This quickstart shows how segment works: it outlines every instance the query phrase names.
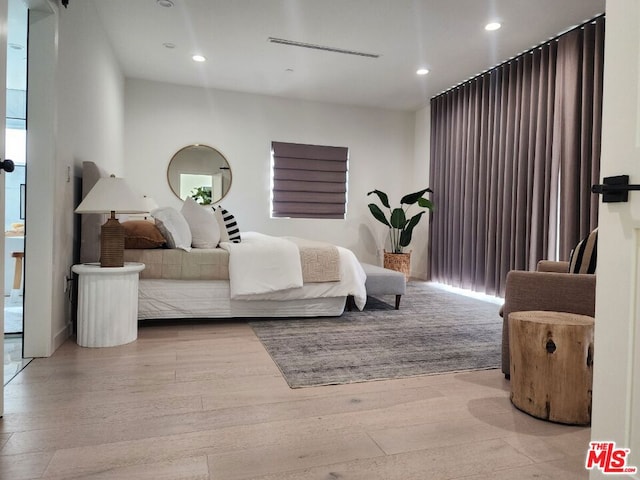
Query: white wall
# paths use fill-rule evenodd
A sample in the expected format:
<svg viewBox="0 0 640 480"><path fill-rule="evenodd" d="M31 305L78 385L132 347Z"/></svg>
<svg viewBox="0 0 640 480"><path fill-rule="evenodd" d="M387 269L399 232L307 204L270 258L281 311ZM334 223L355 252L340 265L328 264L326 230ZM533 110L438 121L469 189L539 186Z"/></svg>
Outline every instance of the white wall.
<svg viewBox="0 0 640 480"><path fill-rule="evenodd" d="M74 176L80 176L81 161L93 160L107 170L121 174L123 169L123 114L124 80L92 2L71 2L68 9L59 10L54 2L47 2L47 12L30 17L29 99L27 174L27 228L25 258L25 356L48 356L68 337L71 314L71 306L64 291L64 278L73 262L74 223L77 219L73 211L78 201Z"/></svg>
<svg viewBox="0 0 640 480"><path fill-rule="evenodd" d="M426 187L431 187L429 174L430 160L430 105L429 104L415 113L415 133L414 154L412 167L413 175L409 190L416 191ZM414 249L414 253L412 254L413 274L418 277L424 279L428 278L429 264L428 258L429 218L425 213L422 221L416 228L414 232L415 245L419 242L424 246L419 249ZM427 198L431 198L431 194L426 194Z"/></svg>
<svg viewBox="0 0 640 480"><path fill-rule="evenodd" d="M387 236L386 228L372 217L367 207L373 197L367 197L366 192L377 188L388 193L392 202L398 202L401 196L426 185L423 166L416 172L417 159L414 152L415 114L407 112L343 106L216 90L187 87L127 78L125 85L125 176L128 182L142 194L153 197L159 205L169 205L180 209L181 203L168 188L166 172L168 162L176 151L189 144L202 143L216 148L228 158L233 176L230 192L221 203L236 216L242 231L256 231L276 235L292 235L332 242L352 249L361 261L377 263ZM347 216L345 220L270 219L270 149L271 141L317 144L348 147L350 153ZM423 260L426 240L416 235L411 247L416 257ZM413 264L415 271L425 271L421 261Z"/></svg>

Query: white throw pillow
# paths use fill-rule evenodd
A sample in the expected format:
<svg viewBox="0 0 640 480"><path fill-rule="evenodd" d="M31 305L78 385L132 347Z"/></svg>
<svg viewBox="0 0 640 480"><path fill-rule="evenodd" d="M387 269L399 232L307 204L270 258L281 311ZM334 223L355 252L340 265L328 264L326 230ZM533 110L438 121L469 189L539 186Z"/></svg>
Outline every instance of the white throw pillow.
<svg viewBox="0 0 640 480"><path fill-rule="evenodd" d="M152 211L151 214L156 220L156 225L166 239L168 248L179 248L187 251L191 250L192 237L189 225L181 213L171 207L162 207Z"/></svg>
<svg viewBox="0 0 640 480"><path fill-rule="evenodd" d="M213 211L210 207L204 207L200 205L191 197L187 197L182 207L181 212L188 224L192 235L192 246L196 248L216 248L220 240L220 232L217 220Z"/></svg>

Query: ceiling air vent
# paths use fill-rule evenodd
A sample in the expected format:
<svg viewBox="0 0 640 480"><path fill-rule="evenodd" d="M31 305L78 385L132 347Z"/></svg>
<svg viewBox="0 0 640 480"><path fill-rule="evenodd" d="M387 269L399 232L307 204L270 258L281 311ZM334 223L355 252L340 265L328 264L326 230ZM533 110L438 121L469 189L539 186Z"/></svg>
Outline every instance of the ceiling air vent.
<svg viewBox="0 0 640 480"><path fill-rule="evenodd" d="M375 54L344 49L314 44L305 43L291 40L283 39L279 38L269 37L268 42L286 45L319 50L350 55L354 55L359 56L373 58L378 58L381 56L379 54Z"/></svg>

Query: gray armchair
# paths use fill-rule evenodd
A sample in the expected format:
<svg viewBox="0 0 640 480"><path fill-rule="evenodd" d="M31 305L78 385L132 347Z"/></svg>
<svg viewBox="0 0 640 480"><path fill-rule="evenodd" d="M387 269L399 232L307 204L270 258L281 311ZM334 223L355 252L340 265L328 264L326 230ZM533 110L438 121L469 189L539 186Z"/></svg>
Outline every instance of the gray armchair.
<svg viewBox="0 0 640 480"><path fill-rule="evenodd" d="M537 310L565 312L593 316L595 311L595 297L596 275L592 274L574 274L568 273L568 262L540 261L535 272L523 271L510 271L506 279L505 302L501 312L503 319L502 346L502 371L508 379L510 371L508 317L510 312Z"/></svg>

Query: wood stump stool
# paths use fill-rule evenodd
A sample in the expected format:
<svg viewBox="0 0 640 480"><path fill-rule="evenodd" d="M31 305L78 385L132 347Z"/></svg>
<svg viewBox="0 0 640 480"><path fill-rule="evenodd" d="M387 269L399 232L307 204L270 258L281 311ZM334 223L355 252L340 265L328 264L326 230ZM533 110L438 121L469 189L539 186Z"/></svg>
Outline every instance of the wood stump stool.
<svg viewBox="0 0 640 480"><path fill-rule="evenodd" d="M592 395L594 318L587 316L560 312L538 311L523 311L509 313L509 332L511 401L519 409L535 417L559 423L585 425L590 423Z"/></svg>

